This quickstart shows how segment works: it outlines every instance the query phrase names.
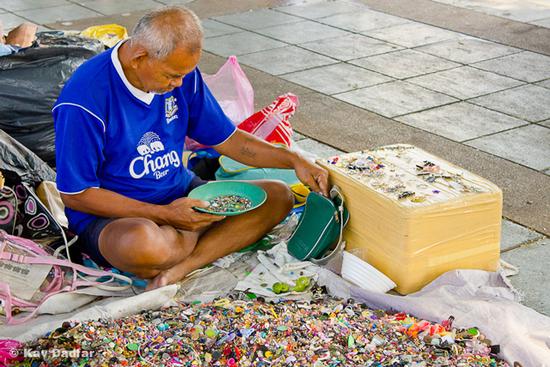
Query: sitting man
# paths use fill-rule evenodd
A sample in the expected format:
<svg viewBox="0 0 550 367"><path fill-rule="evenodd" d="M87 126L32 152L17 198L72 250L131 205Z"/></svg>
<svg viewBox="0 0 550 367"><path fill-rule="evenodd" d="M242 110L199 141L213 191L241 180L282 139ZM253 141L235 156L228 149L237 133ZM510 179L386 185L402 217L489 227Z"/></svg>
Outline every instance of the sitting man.
<svg viewBox="0 0 550 367"><path fill-rule="evenodd" d="M205 84L197 67L201 54L203 33L199 20L194 13L184 8L172 7L151 12L143 17L136 26L132 37L83 64L66 84L53 109L56 135L57 184L66 209L71 229L79 235L81 249L100 265L115 267L149 280L149 289L176 282L194 270L255 242L287 216L293 204L293 197L287 186L278 181L253 181L267 192L267 201L261 207L242 215L227 218L194 211L193 206L207 207L208 203L185 197L190 190L204 182L182 165L183 141L188 136L242 163L258 167L293 168L301 181L316 191L328 195L328 174L325 170L292 151L272 145L236 128L225 115Z"/></svg>
<svg viewBox="0 0 550 367"><path fill-rule="evenodd" d="M23 23L17 27L13 29L5 36L4 36L2 24L0 21L0 56L10 55L19 51L19 49L29 47L31 46L36 37L37 26L31 23Z"/></svg>

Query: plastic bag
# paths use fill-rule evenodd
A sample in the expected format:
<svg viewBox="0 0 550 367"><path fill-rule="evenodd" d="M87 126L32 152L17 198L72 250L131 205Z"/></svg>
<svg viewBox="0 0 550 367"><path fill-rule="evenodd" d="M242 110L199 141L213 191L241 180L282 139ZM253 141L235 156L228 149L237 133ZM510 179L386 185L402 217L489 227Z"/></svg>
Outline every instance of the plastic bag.
<svg viewBox="0 0 550 367"><path fill-rule="evenodd" d="M56 176L55 171L31 151L6 133L0 129L0 171L13 171L20 177L23 182L33 187L43 181L55 181Z"/></svg>
<svg viewBox="0 0 550 367"><path fill-rule="evenodd" d="M81 64L104 49L100 41L74 36L67 37L59 36L59 32L47 32L39 36L38 43L45 46L28 48L12 55L0 57L0 128L31 150L51 166L55 166L54 128L51 110L65 82Z"/></svg>
<svg viewBox="0 0 550 367"><path fill-rule="evenodd" d="M115 46L118 42L129 37L126 28L120 25L116 24L105 24L103 25L98 25L89 27L82 31L79 35L89 38L97 39L101 41L106 47L111 48Z"/></svg>
<svg viewBox="0 0 550 367"><path fill-rule="evenodd" d="M221 107L227 117L236 125L237 125L254 113L254 92L251 84L238 63L236 56L230 56L223 66L213 75L203 74L203 79ZM186 138L185 143L185 149L194 151L209 148L201 144L190 138Z"/></svg>
<svg viewBox="0 0 550 367"><path fill-rule="evenodd" d="M272 104L257 112L238 125L239 129L246 131L254 135L271 143L278 144L283 144L291 148L292 140L293 130L289 120L295 113L296 108L299 104L297 95L289 93L278 97Z"/></svg>
<svg viewBox="0 0 550 367"><path fill-rule="evenodd" d="M254 113L254 92L251 84L238 63L236 56L230 56L224 65L213 75L203 75L204 80L224 112L235 125L240 123Z"/></svg>

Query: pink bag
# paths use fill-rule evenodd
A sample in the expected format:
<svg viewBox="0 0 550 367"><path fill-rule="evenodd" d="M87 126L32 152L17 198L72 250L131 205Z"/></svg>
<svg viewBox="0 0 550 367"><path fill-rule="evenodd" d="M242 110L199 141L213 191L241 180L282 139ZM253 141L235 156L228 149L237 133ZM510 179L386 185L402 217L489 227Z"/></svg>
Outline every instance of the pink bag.
<svg viewBox="0 0 550 367"><path fill-rule="evenodd" d="M132 286L132 282L129 278L119 274L88 268L53 256L40 246L30 240L8 234L0 229L0 270L4 274L0 282L0 314L4 314L6 325L21 324L33 317L38 311L39 307L50 297L58 293L74 291L78 288L91 286L106 290L125 290ZM34 294L24 297L14 295L15 287L23 282L23 287L31 288L30 283L34 281L30 276L37 268L39 273L43 273L46 277L36 277L41 286ZM30 312L23 317L15 318L14 315L21 312ZM107 285L108 282L121 281L126 284ZM101 282L96 279L100 277L107 278L106 282Z"/></svg>
<svg viewBox="0 0 550 367"><path fill-rule="evenodd" d="M254 92L251 84L238 63L236 56L230 56L224 65L220 68L216 74L212 75L203 74L203 78L208 87L220 105L227 117L236 125L254 113ZM195 150L207 147L187 137L184 145L187 150Z"/></svg>
<svg viewBox="0 0 550 367"><path fill-rule="evenodd" d="M297 96L288 92L287 94L280 96L272 103L268 106L254 114L238 125L239 129L246 131L254 135L271 143L278 144L283 144L290 148L292 141L293 130L289 120L294 114L299 103Z"/></svg>
<svg viewBox="0 0 550 367"><path fill-rule="evenodd" d="M220 68L216 74L212 75L203 74L203 79L229 119L236 125L254 113L254 92L252 86L238 62L236 56L230 56L224 65Z"/></svg>

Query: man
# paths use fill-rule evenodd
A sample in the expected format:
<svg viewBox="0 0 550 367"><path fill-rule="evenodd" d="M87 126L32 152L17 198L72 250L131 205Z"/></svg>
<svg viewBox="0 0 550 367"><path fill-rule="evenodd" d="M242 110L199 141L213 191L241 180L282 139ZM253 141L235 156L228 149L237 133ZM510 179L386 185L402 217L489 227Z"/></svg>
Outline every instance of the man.
<svg viewBox="0 0 550 367"><path fill-rule="evenodd" d="M31 23L23 23L17 27L13 29L5 36L4 36L2 24L0 21L0 56L10 55L19 51L19 49L29 47L31 46L36 37L37 26Z"/></svg>
<svg viewBox="0 0 550 367"><path fill-rule="evenodd" d="M102 265L110 265L150 280L149 289L176 282L192 271L255 242L284 218L292 207L293 198L287 186L277 181L255 181L269 194L266 203L257 209L242 215L228 218L196 212L192 206L207 207L208 203L185 197L192 188L204 183L183 167L181 160L185 135L212 146L220 153L246 164L259 167L293 168L300 180L316 191L328 194L327 172L294 152L271 145L235 128L225 115L204 83L196 66L201 55L202 33L200 22L194 13L184 8L171 7L151 12L138 22L132 38L99 55L82 65L66 84L53 109L56 133L57 180L71 228L81 237L82 250Z"/></svg>

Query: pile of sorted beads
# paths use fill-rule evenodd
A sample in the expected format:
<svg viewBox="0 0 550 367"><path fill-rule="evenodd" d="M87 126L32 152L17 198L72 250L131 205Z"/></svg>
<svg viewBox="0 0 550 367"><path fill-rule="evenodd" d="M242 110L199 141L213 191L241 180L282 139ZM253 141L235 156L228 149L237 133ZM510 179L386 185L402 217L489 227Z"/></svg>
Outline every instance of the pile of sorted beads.
<svg viewBox="0 0 550 367"><path fill-rule="evenodd" d="M250 209L252 206L252 202L248 199L244 197L237 195L222 195L214 198L209 201L210 204L209 209L216 212L225 213L241 211Z"/></svg>
<svg viewBox="0 0 550 367"><path fill-rule="evenodd" d="M413 366L485 366L500 367L509 365L492 355L498 352L498 346L490 346L491 342L483 336L477 328L463 329L452 328L452 317L439 324L418 319L406 314L371 310L362 304L326 297L310 301L267 303L259 298L246 300L220 299L208 304L181 305L157 311L148 311L121 319L67 323L50 334L26 345L27 350L70 350L94 351L93 357L77 358L55 356L45 353L35 358L27 359L19 365L34 366L242 366L392 366L396 367Z"/></svg>

